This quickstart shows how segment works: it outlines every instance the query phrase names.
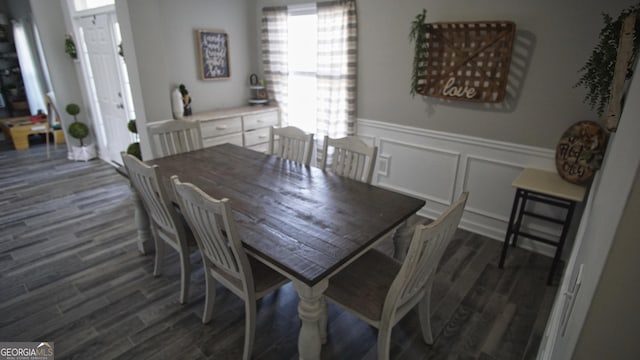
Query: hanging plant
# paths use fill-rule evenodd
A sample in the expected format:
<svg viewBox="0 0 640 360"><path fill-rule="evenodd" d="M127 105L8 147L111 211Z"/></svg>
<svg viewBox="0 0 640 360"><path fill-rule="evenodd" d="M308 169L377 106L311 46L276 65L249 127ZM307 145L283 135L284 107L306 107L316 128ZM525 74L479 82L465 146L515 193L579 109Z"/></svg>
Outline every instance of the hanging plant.
<svg viewBox="0 0 640 360"><path fill-rule="evenodd" d="M77 59L77 51L76 46L73 39L71 35L67 34L65 38L65 51L73 60Z"/></svg>
<svg viewBox="0 0 640 360"><path fill-rule="evenodd" d="M583 101L589 105L591 109L596 111L598 116L602 116L610 96L611 84L613 79L622 25L626 17L630 14L640 12L640 2L622 11L618 18L614 21L613 17L605 13L602 14L604 25L599 34L599 41L588 60L579 70L582 75L574 87L584 87L588 90ZM636 20L632 54L628 65L627 74L627 78L631 77L633 68L640 44L640 15Z"/></svg>
<svg viewBox="0 0 640 360"><path fill-rule="evenodd" d="M421 13L417 15L411 25L411 28L409 36L409 40L414 43L414 51L413 66L411 80L411 86L410 93L413 97L417 93L421 92L420 80L425 78L426 74L426 66L425 62L426 56L427 33L430 25L425 22L426 14L426 9L423 9Z"/></svg>

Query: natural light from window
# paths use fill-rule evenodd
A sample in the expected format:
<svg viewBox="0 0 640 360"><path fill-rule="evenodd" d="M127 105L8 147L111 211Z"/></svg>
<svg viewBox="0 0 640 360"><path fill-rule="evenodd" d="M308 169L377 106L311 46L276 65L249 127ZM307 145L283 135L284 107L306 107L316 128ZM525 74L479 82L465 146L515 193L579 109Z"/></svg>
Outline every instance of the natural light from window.
<svg viewBox="0 0 640 360"><path fill-rule="evenodd" d="M93 9L109 5L113 5L115 4L115 0L74 0L74 5L75 11L82 11L86 10Z"/></svg>
<svg viewBox="0 0 640 360"><path fill-rule="evenodd" d="M290 13L288 17L289 67L289 97L288 101L289 107L289 125L298 127L307 132L316 133L316 74L317 44L317 16L314 8L301 12Z"/></svg>

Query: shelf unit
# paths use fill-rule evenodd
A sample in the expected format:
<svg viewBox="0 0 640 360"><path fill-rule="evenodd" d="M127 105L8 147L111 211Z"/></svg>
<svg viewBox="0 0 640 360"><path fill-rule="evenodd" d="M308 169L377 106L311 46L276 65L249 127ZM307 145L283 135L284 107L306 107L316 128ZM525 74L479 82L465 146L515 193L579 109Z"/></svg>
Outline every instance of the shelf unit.
<svg viewBox="0 0 640 360"><path fill-rule="evenodd" d="M0 102L8 117L26 116L31 115L25 91L20 67L15 47L13 42L0 42L0 93L3 99Z"/></svg>

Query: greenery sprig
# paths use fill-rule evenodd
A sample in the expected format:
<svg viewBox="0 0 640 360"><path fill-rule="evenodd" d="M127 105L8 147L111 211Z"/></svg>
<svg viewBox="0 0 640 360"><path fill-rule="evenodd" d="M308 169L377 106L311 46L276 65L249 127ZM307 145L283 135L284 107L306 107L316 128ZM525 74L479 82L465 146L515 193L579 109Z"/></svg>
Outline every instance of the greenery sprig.
<svg viewBox="0 0 640 360"><path fill-rule="evenodd" d="M423 9L421 13L416 16L411 25L411 29L409 35L409 40L414 43L414 50L413 67L411 79L411 85L410 94L414 97L416 93L420 93L420 80L425 77L426 41L427 33L430 26L425 22L427 10Z"/></svg>
<svg viewBox="0 0 640 360"><path fill-rule="evenodd" d="M65 37L65 51L73 60L77 59L77 51L75 43L71 35L67 34Z"/></svg>
<svg viewBox="0 0 640 360"><path fill-rule="evenodd" d="M588 60L579 70L582 75L574 87L585 87L588 91L584 98L584 102L589 105L591 109L596 111L598 116L602 116L607 105L610 95L611 84L613 80L614 72L621 29L625 19L629 14L640 12L640 2L623 10L615 21L609 14L602 13L604 25L599 34L599 41ZM640 43L640 14L636 20L635 26L632 55L628 65L627 74L627 78L631 77Z"/></svg>

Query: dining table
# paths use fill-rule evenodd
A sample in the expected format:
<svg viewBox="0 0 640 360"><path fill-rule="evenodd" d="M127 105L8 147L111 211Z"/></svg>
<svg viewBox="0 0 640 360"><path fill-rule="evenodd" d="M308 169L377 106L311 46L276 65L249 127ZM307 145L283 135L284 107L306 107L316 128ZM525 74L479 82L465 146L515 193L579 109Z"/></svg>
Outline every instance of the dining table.
<svg viewBox="0 0 640 360"><path fill-rule="evenodd" d="M172 156L145 161L146 165L158 165L160 186L164 186L171 198L176 195L171 189L170 176L177 175L182 182L192 183L213 198L230 200L239 235L247 252L252 256L290 279L299 297L298 313L301 323L298 339L299 359L311 360L320 359L322 341L320 326L324 326L322 310L323 294L333 275L376 245L383 237L424 206L425 201L405 194L343 177L330 172L231 144L222 144ZM148 231L142 228L143 240L149 242ZM143 218L138 225L149 226ZM143 211L143 206L137 206L138 211Z"/></svg>

